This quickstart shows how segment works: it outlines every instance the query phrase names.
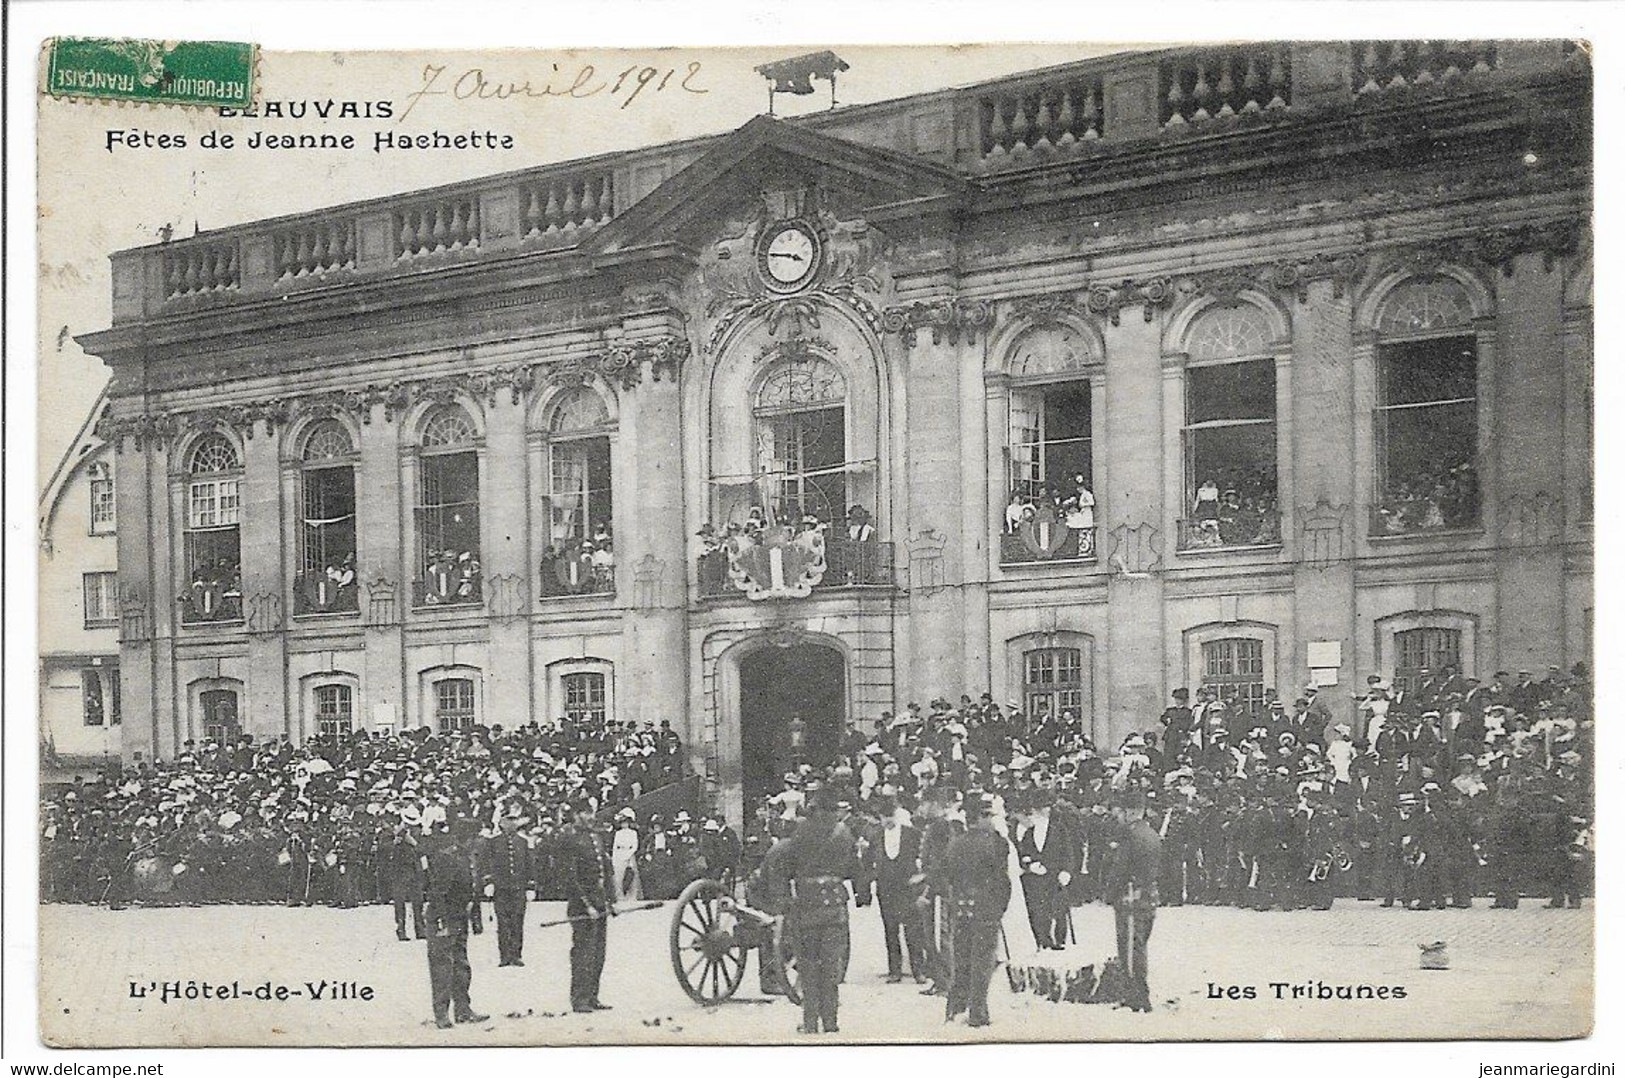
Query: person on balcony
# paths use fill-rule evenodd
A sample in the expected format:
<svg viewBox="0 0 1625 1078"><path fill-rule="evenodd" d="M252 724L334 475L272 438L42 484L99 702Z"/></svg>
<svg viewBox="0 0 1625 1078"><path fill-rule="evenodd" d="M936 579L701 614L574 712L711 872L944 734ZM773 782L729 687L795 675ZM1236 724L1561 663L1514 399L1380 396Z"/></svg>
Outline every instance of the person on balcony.
<svg viewBox="0 0 1625 1078"><path fill-rule="evenodd" d="M846 538L852 542L869 542L874 540L875 532L868 510L861 506L853 506L848 509L847 518Z"/></svg>
<svg viewBox="0 0 1625 1078"><path fill-rule="evenodd" d="M1086 481L1086 477L1080 473L1073 476L1074 491L1063 503L1065 525L1073 530L1086 532L1094 528L1096 500Z"/></svg>

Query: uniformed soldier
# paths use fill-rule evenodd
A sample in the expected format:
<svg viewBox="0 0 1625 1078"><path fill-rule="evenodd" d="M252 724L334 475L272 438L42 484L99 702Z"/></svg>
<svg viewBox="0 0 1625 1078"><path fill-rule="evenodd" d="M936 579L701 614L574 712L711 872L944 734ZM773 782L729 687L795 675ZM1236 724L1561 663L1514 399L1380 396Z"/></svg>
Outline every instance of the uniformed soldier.
<svg viewBox="0 0 1625 1078"><path fill-rule="evenodd" d="M589 798L575 802L572 808L573 823L560 835L559 866L568 898L566 912L572 924L570 1001L574 1012L583 1013L612 1009L599 999L600 983L607 952L607 920L615 914L611 863L596 824L596 806Z"/></svg>
<svg viewBox="0 0 1625 1078"><path fill-rule="evenodd" d="M953 838L946 851L942 871L953 922L953 966L946 1008L947 1021L968 1011L968 1026L989 1026L988 992L995 965L1001 922L1011 897L1011 883L1007 869L1010 850L1008 840L999 832L990 797L978 792L966 797L964 804L967 831Z"/></svg>
<svg viewBox="0 0 1625 1078"><path fill-rule="evenodd" d="M427 857L425 917L430 932L427 944L435 1024L442 1029L452 1028L453 1021L469 1023L484 1021L488 1016L474 1012L470 1001L471 971L468 955L469 908L475 899L467 841L473 830L471 822L460 818L453 823L437 822L432 852Z"/></svg>
<svg viewBox="0 0 1625 1078"><path fill-rule="evenodd" d="M791 901L788 926L793 936L803 998L801 1033L838 1032L839 984L849 953L848 881L859 872L857 842L840 818L840 793L828 785L816 791L810 811L787 842L776 867L788 885Z"/></svg>
<svg viewBox="0 0 1625 1078"><path fill-rule="evenodd" d="M528 890L533 874L530 843L519 829L526 821L518 805L512 805L499 822L500 833L484 840L480 849L479 868L484 885L490 892L496 921L500 967L523 966L524 918Z"/></svg>
<svg viewBox="0 0 1625 1078"><path fill-rule="evenodd" d="M1131 789L1125 792L1114 807L1114 814L1121 825L1106 879L1106 899L1115 909L1119 964L1124 974L1126 988L1123 1003L1132 1010L1149 1012L1151 1007L1148 983L1148 941L1153 928L1157 903L1157 881L1160 869L1161 839L1146 819L1146 804L1143 792Z"/></svg>

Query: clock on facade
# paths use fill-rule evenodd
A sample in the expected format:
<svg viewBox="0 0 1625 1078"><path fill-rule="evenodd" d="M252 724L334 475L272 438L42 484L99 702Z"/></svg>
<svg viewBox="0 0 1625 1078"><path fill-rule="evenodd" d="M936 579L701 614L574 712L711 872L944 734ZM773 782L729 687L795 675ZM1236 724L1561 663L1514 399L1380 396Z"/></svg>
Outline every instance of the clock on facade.
<svg viewBox="0 0 1625 1078"><path fill-rule="evenodd" d="M758 264L765 284L774 291L788 292L800 288L811 280L819 267L822 254L822 245L814 228L800 220L778 222L764 230L758 242Z"/></svg>

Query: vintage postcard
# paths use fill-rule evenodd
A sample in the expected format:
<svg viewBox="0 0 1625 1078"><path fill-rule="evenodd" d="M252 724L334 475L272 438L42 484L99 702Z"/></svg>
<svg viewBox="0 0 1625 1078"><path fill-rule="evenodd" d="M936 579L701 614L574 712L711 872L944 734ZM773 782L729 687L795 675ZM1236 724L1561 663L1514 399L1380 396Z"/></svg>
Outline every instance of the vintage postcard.
<svg viewBox="0 0 1625 1078"><path fill-rule="evenodd" d="M39 51L39 1031L48 1046L765 1044L1586 1037L1593 1015L1593 212L1591 48L1578 40L1354 40L614 51L281 52L251 43L53 39Z"/></svg>

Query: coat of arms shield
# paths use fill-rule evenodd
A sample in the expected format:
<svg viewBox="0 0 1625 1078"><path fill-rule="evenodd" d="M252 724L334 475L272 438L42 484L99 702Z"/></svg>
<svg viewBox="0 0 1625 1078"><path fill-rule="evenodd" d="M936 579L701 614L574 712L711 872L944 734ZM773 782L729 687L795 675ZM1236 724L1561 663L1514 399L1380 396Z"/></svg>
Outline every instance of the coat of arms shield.
<svg viewBox="0 0 1625 1078"><path fill-rule="evenodd" d="M788 597L806 597L822 580L827 567L824 538L821 532L813 529L799 531L789 526L782 525L764 529L758 536L740 535L728 542L729 578L732 584L753 600Z"/></svg>

